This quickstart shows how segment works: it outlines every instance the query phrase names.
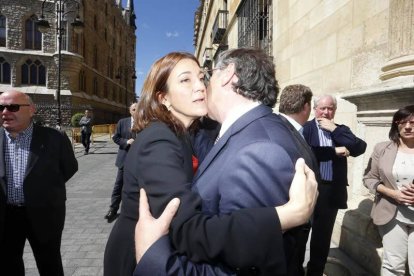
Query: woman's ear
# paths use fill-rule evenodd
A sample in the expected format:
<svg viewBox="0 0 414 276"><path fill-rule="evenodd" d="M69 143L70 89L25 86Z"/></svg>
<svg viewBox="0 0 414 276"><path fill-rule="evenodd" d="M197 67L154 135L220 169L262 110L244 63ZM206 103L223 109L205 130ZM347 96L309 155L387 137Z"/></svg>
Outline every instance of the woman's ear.
<svg viewBox="0 0 414 276"><path fill-rule="evenodd" d="M167 108L167 110L170 110L171 108L171 104L168 100L166 96L166 93L158 92L157 98L159 102Z"/></svg>

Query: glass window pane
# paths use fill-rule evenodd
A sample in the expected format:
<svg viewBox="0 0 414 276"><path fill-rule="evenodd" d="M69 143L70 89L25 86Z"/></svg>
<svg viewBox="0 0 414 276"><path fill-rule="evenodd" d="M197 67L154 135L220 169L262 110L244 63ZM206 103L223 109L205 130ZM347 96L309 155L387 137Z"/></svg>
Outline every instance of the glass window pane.
<svg viewBox="0 0 414 276"><path fill-rule="evenodd" d="M29 71L30 69L30 77L29 84L37 84L38 82L38 74L37 76L38 71L38 67L33 64L32 66L31 64Z"/></svg>
<svg viewBox="0 0 414 276"><path fill-rule="evenodd" d="M34 48L37 50L41 50L42 39L42 35L37 29L37 27L34 36L35 34L35 43Z"/></svg>
<svg viewBox="0 0 414 276"><path fill-rule="evenodd" d="M45 66L41 65L39 67L39 80L38 84L41 85L45 85L46 83L46 70Z"/></svg>
<svg viewBox="0 0 414 276"><path fill-rule="evenodd" d="M8 64L7 62L2 64L3 69L2 72L2 79L3 83L10 84L11 82L11 75L9 62Z"/></svg>
<svg viewBox="0 0 414 276"><path fill-rule="evenodd" d="M25 48L28 49L33 49L33 24L31 19L27 19L29 20L26 20L25 29Z"/></svg>
<svg viewBox="0 0 414 276"><path fill-rule="evenodd" d="M22 84L28 84L28 66L25 64L23 64L21 69L22 77Z"/></svg>
<svg viewBox="0 0 414 276"><path fill-rule="evenodd" d="M6 19L5 17L0 15L0 46L5 47L6 45Z"/></svg>

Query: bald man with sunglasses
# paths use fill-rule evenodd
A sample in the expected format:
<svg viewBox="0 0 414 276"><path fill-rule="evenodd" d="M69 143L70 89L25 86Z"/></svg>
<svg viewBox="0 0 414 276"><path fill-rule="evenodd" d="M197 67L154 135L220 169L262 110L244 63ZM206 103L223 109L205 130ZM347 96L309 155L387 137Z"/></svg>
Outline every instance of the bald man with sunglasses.
<svg viewBox="0 0 414 276"><path fill-rule="evenodd" d="M2 275L12 275L16 276L25 275L23 252L26 240L30 243L40 275L63 275L63 269L60 251L61 238L65 220L65 207L66 195L65 184L75 173L79 168L70 141L65 133L51 128L38 126L33 124L33 116L35 112L35 107L30 97L20 91L12 90L0 94L0 108L2 123L0 131L0 266Z"/></svg>

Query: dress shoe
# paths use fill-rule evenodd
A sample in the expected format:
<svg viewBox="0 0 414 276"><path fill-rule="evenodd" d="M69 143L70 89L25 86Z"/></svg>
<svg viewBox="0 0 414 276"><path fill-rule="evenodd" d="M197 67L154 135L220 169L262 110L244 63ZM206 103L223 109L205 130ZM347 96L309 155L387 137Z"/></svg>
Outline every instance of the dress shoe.
<svg viewBox="0 0 414 276"><path fill-rule="evenodd" d="M110 209L109 210L107 214L106 214L104 218L107 219L108 223L110 223L114 221L117 217L118 216L117 211L118 210Z"/></svg>

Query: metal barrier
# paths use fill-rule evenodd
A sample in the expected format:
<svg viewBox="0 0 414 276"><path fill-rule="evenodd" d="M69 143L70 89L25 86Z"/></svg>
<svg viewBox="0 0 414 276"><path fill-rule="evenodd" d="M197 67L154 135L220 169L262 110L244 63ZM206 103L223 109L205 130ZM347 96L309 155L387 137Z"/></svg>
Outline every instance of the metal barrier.
<svg viewBox="0 0 414 276"><path fill-rule="evenodd" d="M95 138L100 137L107 135L109 135L109 139L112 139L112 137L114 133L116 128L116 124L103 124L99 125L93 125L92 128L91 143L93 144L95 140ZM71 128L66 130L66 131L71 139L74 148L76 143L81 143L81 128L79 127L73 127Z"/></svg>

